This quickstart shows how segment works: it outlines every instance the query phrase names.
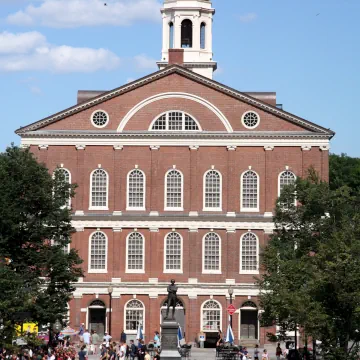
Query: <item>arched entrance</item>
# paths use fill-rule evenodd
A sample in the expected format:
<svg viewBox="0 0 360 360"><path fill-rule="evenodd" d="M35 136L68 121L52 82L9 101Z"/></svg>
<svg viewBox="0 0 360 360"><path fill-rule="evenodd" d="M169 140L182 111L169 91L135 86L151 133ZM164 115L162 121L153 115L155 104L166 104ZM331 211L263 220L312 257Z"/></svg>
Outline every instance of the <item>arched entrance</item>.
<svg viewBox="0 0 360 360"><path fill-rule="evenodd" d="M255 303L251 301L247 301L240 307L240 315L239 319L240 325L240 340L254 340L254 341L259 339L259 328L258 313L258 309Z"/></svg>
<svg viewBox="0 0 360 360"><path fill-rule="evenodd" d="M183 332L185 332L185 324L186 326L185 319L185 308L183 303L181 299L178 298L178 300L175 309L175 320L181 327ZM161 307L160 316L161 317L160 322L162 324L166 315L167 305L167 298L163 303ZM170 318L172 314L172 308L170 308L169 315Z"/></svg>
<svg viewBox="0 0 360 360"><path fill-rule="evenodd" d="M88 327L89 331L93 330L97 332L98 333L100 337L102 337L106 330L106 307L103 301L99 300L95 300L90 303L90 304L88 308Z"/></svg>

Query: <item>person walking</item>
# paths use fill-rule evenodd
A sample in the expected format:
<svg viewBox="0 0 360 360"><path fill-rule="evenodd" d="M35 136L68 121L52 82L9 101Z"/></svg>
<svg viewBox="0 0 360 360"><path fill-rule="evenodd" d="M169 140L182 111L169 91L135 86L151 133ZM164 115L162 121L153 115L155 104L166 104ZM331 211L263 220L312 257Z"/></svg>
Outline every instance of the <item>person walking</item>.
<svg viewBox="0 0 360 360"><path fill-rule="evenodd" d="M119 360L125 360L126 352L126 347L124 342L122 340L120 343L119 358Z"/></svg>
<svg viewBox="0 0 360 360"><path fill-rule="evenodd" d="M259 352L258 344L256 344L254 350L254 360L259 360L259 356L260 350Z"/></svg>
<svg viewBox="0 0 360 360"><path fill-rule="evenodd" d="M80 348L82 349L78 352L79 360L87 360L87 355L86 346L85 344Z"/></svg>
<svg viewBox="0 0 360 360"><path fill-rule="evenodd" d="M155 331L154 334L154 346L156 349L160 348L161 344L160 343L160 335L158 331Z"/></svg>
<svg viewBox="0 0 360 360"><path fill-rule="evenodd" d="M98 348L100 340L100 338L95 329L94 331L93 329L91 337L91 342L93 346L94 355L97 355L98 353Z"/></svg>
<svg viewBox="0 0 360 360"><path fill-rule="evenodd" d="M120 342L126 343L127 341L127 336L125 332L124 331L123 329L120 336Z"/></svg>
<svg viewBox="0 0 360 360"><path fill-rule="evenodd" d="M281 354L282 356L282 351L280 345L280 343L278 343L275 351L276 359L276 360L280 360Z"/></svg>
<svg viewBox="0 0 360 360"><path fill-rule="evenodd" d="M137 350L138 350L134 342L134 340L130 340L130 359L133 360L137 355Z"/></svg>
<svg viewBox="0 0 360 360"><path fill-rule="evenodd" d="M79 335L79 339L82 344L83 341L83 335L85 331L85 325L83 322L80 326L78 334Z"/></svg>
<svg viewBox="0 0 360 360"><path fill-rule="evenodd" d="M87 351L89 347L91 342L91 336L88 330L87 328L83 334L83 340L85 347L86 345Z"/></svg>
<svg viewBox="0 0 360 360"><path fill-rule="evenodd" d="M264 349L262 355L262 360L269 360L269 356L266 349Z"/></svg>

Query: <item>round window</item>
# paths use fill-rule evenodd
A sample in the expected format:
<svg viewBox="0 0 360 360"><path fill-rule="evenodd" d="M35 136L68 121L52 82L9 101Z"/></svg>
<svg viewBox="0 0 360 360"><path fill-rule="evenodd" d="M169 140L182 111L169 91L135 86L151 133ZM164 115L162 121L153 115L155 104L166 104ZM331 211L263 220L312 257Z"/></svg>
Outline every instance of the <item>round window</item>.
<svg viewBox="0 0 360 360"><path fill-rule="evenodd" d="M91 119L94 126L99 127L103 127L107 125L109 119L108 115L105 111L99 110L97 111L95 111L92 115L92 119Z"/></svg>
<svg viewBox="0 0 360 360"><path fill-rule="evenodd" d="M242 118L242 122L245 127L251 129L255 128L259 125L260 119L259 115L256 113L252 111L249 111L245 113Z"/></svg>

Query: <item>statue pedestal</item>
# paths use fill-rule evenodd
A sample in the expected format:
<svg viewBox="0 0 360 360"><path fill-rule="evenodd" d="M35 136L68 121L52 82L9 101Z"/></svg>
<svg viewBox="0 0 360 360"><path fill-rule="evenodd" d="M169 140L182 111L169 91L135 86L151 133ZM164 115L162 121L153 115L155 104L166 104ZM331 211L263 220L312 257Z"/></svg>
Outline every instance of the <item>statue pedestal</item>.
<svg viewBox="0 0 360 360"><path fill-rule="evenodd" d="M181 356L178 350L178 340L177 336L178 332L178 328L179 326L177 322L172 320L164 320L161 326L162 330L161 335L161 349L162 347L161 356L161 360L181 360Z"/></svg>

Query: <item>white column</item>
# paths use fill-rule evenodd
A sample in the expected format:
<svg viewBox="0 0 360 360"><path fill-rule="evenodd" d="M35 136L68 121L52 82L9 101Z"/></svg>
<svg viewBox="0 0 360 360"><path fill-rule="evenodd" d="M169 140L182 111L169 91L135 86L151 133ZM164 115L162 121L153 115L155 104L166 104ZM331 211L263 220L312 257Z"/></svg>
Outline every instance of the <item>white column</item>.
<svg viewBox="0 0 360 360"><path fill-rule="evenodd" d="M181 20L180 15L175 15L174 28L174 48L176 49L180 49L181 47Z"/></svg>
<svg viewBox="0 0 360 360"><path fill-rule="evenodd" d="M193 49L198 50L200 49L200 19L199 15L195 15L193 18Z"/></svg>

